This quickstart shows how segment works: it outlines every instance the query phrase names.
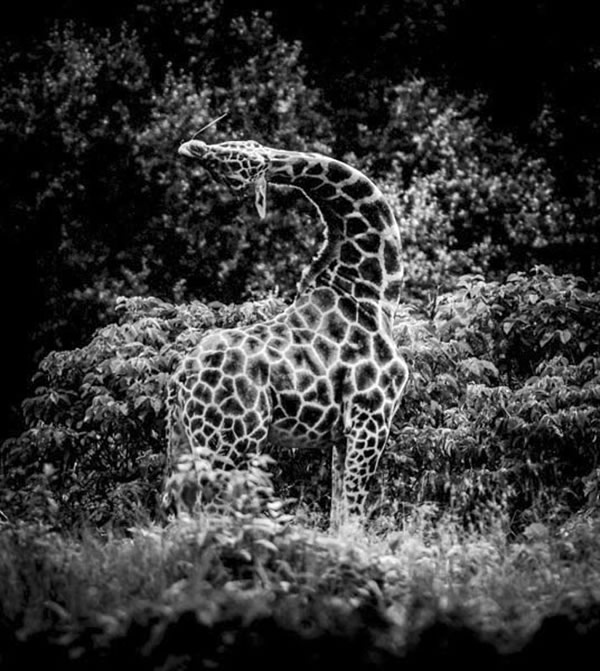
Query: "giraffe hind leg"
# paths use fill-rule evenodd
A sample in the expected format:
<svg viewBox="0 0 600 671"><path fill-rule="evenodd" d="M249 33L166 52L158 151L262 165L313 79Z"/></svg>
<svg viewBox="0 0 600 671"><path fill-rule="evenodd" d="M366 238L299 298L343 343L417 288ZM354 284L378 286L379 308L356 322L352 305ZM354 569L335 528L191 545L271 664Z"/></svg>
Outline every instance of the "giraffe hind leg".
<svg viewBox="0 0 600 671"><path fill-rule="evenodd" d="M238 417L225 417L217 405L206 406L204 414L187 423L183 421L182 415L185 408L185 390L169 395L168 426L168 473L164 499L166 505L191 512L200 504L212 503L216 506L228 498L227 485L234 470L238 470L243 463L252 459L266 440L270 415L270 406L266 394L259 395L257 404ZM219 421L213 424L206 420L206 414L219 415Z"/></svg>
<svg viewBox="0 0 600 671"><path fill-rule="evenodd" d="M197 504L202 495L203 499L210 498L210 492L212 464L210 456L213 452L210 443L216 448L216 437L208 441L203 445L184 422L182 415L185 404L177 391L170 390L167 402L168 406L167 423L167 474L162 503L163 510L177 512L183 510L191 512Z"/></svg>
<svg viewBox="0 0 600 671"><path fill-rule="evenodd" d="M181 408L176 401L176 393L169 389L167 419L167 453L166 476L162 500L162 508L167 512L176 512L182 509L191 508L195 499L195 493L191 480L193 465L193 452L190 441L181 417Z"/></svg>
<svg viewBox="0 0 600 671"><path fill-rule="evenodd" d="M345 509L344 486L344 473L346 454L346 446L344 441L333 445L332 450L331 475L332 479L331 501L330 522L331 528L336 529L342 525L346 516Z"/></svg>

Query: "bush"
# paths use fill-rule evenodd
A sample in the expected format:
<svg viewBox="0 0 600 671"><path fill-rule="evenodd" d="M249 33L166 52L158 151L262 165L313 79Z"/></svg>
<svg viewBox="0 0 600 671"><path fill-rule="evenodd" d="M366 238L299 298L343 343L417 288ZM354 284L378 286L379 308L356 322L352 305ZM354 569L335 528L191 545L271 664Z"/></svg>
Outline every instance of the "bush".
<svg viewBox="0 0 600 671"><path fill-rule="evenodd" d="M431 319L411 315L399 324L399 335L413 376L393 429L391 445L383 461L384 503L389 506L433 500L466 515L477 511L480 505L502 504L517 518L548 512L558 515L598 502L597 454L600 447L600 335L596 326L600 307L600 295L584 290L580 278L554 275L542 267L532 273L513 273L505 283L483 281L477 277L465 278L459 291L441 297Z"/></svg>
<svg viewBox="0 0 600 671"><path fill-rule="evenodd" d="M10 518L31 516L63 523L86 520L94 524L129 524L137 515L154 511L161 490L166 458L165 414L166 383L181 354L189 352L209 328L248 324L268 317L282 310L282 303L274 299L228 307L218 303L210 307L196 301L181 308L153 298L121 298L116 306L121 322L101 328L87 346L75 350L51 353L41 363L34 380L36 387L35 395L25 400L22 406L27 429L17 438L6 441L3 447L1 510Z"/></svg>
<svg viewBox="0 0 600 671"><path fill-rule="evenodd" d="M558 514L598 503L600 476L596 465L600 432L600 337L595 325L600 311L600 295L586 291L578 277L556 276L541 267L534 272L511 274L506 283L486 282L477 276L464 278L458 290L440 297L429 318L410 309L397 320L396 334L411 370L411 381L395 422L377 481L380 506L390 514L401 513L405 504L432 502L468 516L491 504L500 504L518 519L553 509ZM37 392L23 403L27 428L21 436L4 444L3 511L10 516L42 508L55 519L84 516L95 523L130 520L136 510L153 510L161 488L165 465L164 404L166 381L181 353L189 351L207 329L252 323L281 311L283 302L273 299L236 306L195 303L179 307L151 298L119 300L120 323L102 328L85 348L48 355L36 376ZM273 472L277 495L299 499L308 510L328 511L330 488L329 453L277 449Z"/></svg>
<svg viewBox="0 0 600 671"><path fill-rule="evenodd" d="M557 194L554 178L543 160L530 155L510 136L492 129L486 119L484 97L446 94L422 80L411 80L391 90L389 120L381 133L365 133L366 162L380 178L397 214L403 237L406 259L406 287L408 294L420 298L430 293L454 288L458 277L466 273L483 273L487 276L505 277L511 271L531 268L535 263L553 263L557 272L569 271L567 234L574 228L573 215Z"/></svg>
<svg viewBox="0 0 600 671"><path fill-rule="evenodd" d="M105 32L64 23L2 70L0 148L10 169L0 175L0 200L12 204L5 213L0 245L10 264L14 311L25 313L8 315L22 331L13 346L25 350L24 360L37 364L45 352L86 343L96 328L113 320L115 299L120 295L155 295L167 300L189 298L230 300L264 296L280 285L282 293L291 291L317 237L308 204L298 213L287 214L293 197L272 193L269 218L259 226L248 226L252 203L240 203L176 155L177 146L226 106L232 114L211 136L214 141L250 135L276 145L304 148L310 135L313 148L325 148L332 135L318 91L308 85L299 43L289 43L274 34L268 19L255 15L245 21L222 13L218 1L200 7L205 32L185 52L191 60L157 68L150 34L125 27ZM169 8L182 19L195 16L194 3L170 3ZM224 52L232 58L227 67L219 60ZM14 376L31 374L15 367Z"/></svg>
<svg viewBox="0 0 600 671"><path fill-rule="evenodd" d="M54 29L42 45L29 56L19 80L9 80L0 93L0 101L3 111L1 148L12 169L1 174L0 192L13 203L5 223L4 242L10 250L24 255L23 262L34 260L39 285L23 284L32 293L23 297L38 315L37 331L32 336L35 345L62 347L78 334L91 335L85 320L92 314L96 322L105 318L116 293L144 291L142 266L124 263L124 259L112 250L125 248L135 226L137 206L130 196L141 188L141 178L131 152L137 127L148 117L151 94L147 64L134 33L125 29L117 34L78 34L72 26Z"/></svg>

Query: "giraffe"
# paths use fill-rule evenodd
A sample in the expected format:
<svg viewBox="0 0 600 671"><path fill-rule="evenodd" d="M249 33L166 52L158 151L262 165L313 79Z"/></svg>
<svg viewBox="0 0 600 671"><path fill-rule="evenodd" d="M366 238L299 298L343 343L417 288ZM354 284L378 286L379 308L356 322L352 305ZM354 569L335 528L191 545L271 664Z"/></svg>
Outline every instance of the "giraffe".
<svg viewBox="0 0 600 671"><path fill-rule="evenodd" d="M376 470L408 378L408 369L393 340L392 322L400 297L402 274L400 233L392 211L379 188L360 171L342 162L319 154L269 148L253 141L230 141L210 145L194 138L180 145L179 154L197 160L214 178L237 190L254 186L257 211L262 219L266 213L267 184L291 186L301 190L314 205L324 228L324 242L301 276L294 301L282 313L262 323L210 332L179 365L170 382L168 401L169 467L165 500L169 501L169 483L190 469L195 457L213 451L220 458L236 463L245 455L258 452L264 443L296 447L332 448L331 524L337 527L345 521L363 518L368 481ZM192 471L185 499L190 506L200 489Z"/></svg>

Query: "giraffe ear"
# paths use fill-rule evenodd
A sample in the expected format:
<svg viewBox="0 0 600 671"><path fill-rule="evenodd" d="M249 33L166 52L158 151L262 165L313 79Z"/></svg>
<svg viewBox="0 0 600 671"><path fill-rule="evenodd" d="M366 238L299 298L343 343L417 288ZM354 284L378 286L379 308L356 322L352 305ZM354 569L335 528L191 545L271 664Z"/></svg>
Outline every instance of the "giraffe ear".
<svg viewBox="0 0 600 671"><path fill-rule="evenodd" d="M266 199L267 183L265 177L261 176L256 182L255 197L255 202L258 213L261 219L264 219L266 215Z"/></svg>

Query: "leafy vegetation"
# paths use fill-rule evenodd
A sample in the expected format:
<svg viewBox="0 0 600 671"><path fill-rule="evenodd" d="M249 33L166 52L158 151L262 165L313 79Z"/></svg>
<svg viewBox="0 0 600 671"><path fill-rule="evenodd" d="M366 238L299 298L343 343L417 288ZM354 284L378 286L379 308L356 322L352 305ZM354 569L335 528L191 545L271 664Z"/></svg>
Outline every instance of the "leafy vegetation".
<svg viewBox="0 0 600 671"><path fill-rule="evenodd" d="M463 515L479 514L480 507L495 503L524 523L551 512L559 519L597 501L600 484L596 458L600 433L600 333L596 327L600 311L600 296L587 290L580 279L539 268L531 273L512 273L504 283L466 276L456 291L439 296L426 315L409 309L397 318L396 335L413 374L383 462L379 499L388 516L401 514L404 506L432 502ZM151 511L161 486L165 462L164 402L166 381L181 353L190 350L207 329L255 322L278 313L285 304L274 298L238 305L191 303L178 306L154 299L132 298L119 300L120 323L103 327L85 348L52 353L43 360L36 378L37 392L23 403L27 429L20 437L5 442L3 472L3 509L10 518L22 518L28 512L38 518L44 512L31 504L36 494L54 520L69 523L83 510L93 523L132 524L140 504ZM328 456L278 449L276 477L282 495L296 497L314 511L328 508Z"/></svg>
<svg viewBox="0 0 600 671"><path fill-rule="evenodd" d="M0 620L3 662L7 669L40 652L62 664L99 664L101 668L126 659L153 668L176 663L186 667L201 660L228 665L241 657L282 663L293 651L292 667L309 657L320 668L334 651L351 650L350 668L367 659L376 668L396 660L435 656L474 660L485 650L489 662L496 662L500 653L515 662L518 654L531 655L537 663L557 635L572 656L591 643L598 630L599 549L597 523L582 518L554 538L543 524L531 524L522 535L508 541L506 520L493 517L488 527L467 527L447 513L436 523L434 511L426 507L416 508L394 532L331 537L290 523L290 517L272 510L276 500L270 500L271 512L263 518L231 509L226 517L177 521L166 526L138 525L126 535L110 533L103 537L89 530L79 537L60 534L44 525L5 525L0 531L0 580L4 588Z"/></svg>
<svg viewBox="0 0 600 671"><path fill-rule="evenodd" d="M272 192L269 217L258 225L250 207L178 161L175 150L181 140L226 109L231 112L208 139L252 137L270 144L323 151L363 166L387 188L397 207L407 246L407 295L425 301L427 293L454 288L457 275L478 272L498 278L543 262L557 272L574 272L593 280L597 275L597 184L594 148L600 139L591 91L596 91L595 46L575 38L574 27L555 10L529 7L520 21L486 23L469 30L482 16L470 0L432 5L416 0L393 7L375 1L367 12L351 2L342 20L320 2L266 13L220 0L103 4L88 21L73 4L52 0L44 11L27 14L22 27L13 16L1 23L7 34L0 58L1 147L7 168L0 176L0 201L5 204L0 242L7 319L14 325L7 335L13 356L8 364L2 435L21 429L17 409L36 365L48 351L83 345L98 327L113 320L118 295L230 301L262 297L275 289L288 296L318 238L311 209L292 193ZM536 77L510 60L514 80L532 79L509 96L493 77L500 72L488 44L508 44L506 58L519 52L527 64L557 61L551 49L554 22L561 28L564 68ZM493 26L499 33L479 46L483 59L493 60L487 75L470 56L464 60L460 45ZM523 48L521 26L528 39L541 34L534 60ZM567 95L562 72L578 72L568 80L585 95ZM52 11L74 16L73 20L50 21ZM525 104L535 94L539 104Z"/></svg>
<svg viewBox="0 0 600 671"><path fill-rule="evenodd" d="M195 302L178 307L153 298L122 298L116 306L122 322L101 328L87 346L76 350L51 353L41 362L35 395L25 400L23 408L28 428L18 439L5 441L2 474L3 514L15 519L27 516L70 524L85 520L91 524L133 524L141 508L152 512L161 489L165 466L165 401L167 380L180 355L189 351L209 328L249 324L277 313L284 305L275 299L229 307L216 303L211 307Z"/></svg>
<svg viewBox="0 0 600 671"><path fill-rule="evenodd" d="M505 277L511 272L533 267L536 263L552 263L566 271L566 259L556 258L568 248L567 238L574 228L573 212L557 193L554 177L543 159L533 157L510 136L491 129L486 118L485 101L482 97L447 96L421 79L408 82L391 90L388 124L363 139L369 149L366 161L369 168L378 175L396 211L405 247L407 298L423 298L433 291L453 288L461 274L483 273L488 277Z"/></svg>
<svg viewBox="0 0 600 671"><path fill-rule="evenodd" d="M494 501L530 521L540 514L560 517L586 505L594 507L597 501L597 469L600 405L599 371L600 333L597 328L600 304L598 294L584 290L580 279L570 276L556 276L541 267L530 274L514 273L504 282L486 282L480 277L465 279L458 291L438 297L431 319L410 319L400 326L405 353L413 371L413 383L409 388L395 431L385 473L391 488L383 498L388 501L435 500L462 513L477 508L478 503Z"/></svg>
<svg viewBox="0 0 600 671"><path fill-rule="evenodd" d="M0 179L3 310L7 336L2 405L0 471L0 666L22 668L39 653L63 668L143 661L149 667L249 664L280 668L291 657L303 668L347 660L348 668L468 660L474 665L522 663L593 651L600 620L598 517L600 490L600 297L598 285L598 42L592 27L578 32L551 3L522 3L522 20L504 3L487 3L498 20L483 23L479 2L346 3L342 18L325 3L306 1L286 14L265 0L258 11L226 0L104 3L94 19L84 20L72 3L48 2L74 20L49 21L50 8L19 24L0 21L0 86L2 170ZM210 329L263 321L282 309L320 237L311 205L290 191L271 189L267 218L259 223L252 206L177 159L177 144L227 109L230 115L206 133L208 142L251 137L270 145L329 153L361 168L381 185L396 213L405 247L405 300L393 328L411 370L410 382L372 491L368 528L332 535L323 530L329 505L329 455L291 450L272 451L253 461L249 470L223 473L220 504L201 509L195 519L166 519L156 510L165 472L164 389L175 363Z"/></svg>

